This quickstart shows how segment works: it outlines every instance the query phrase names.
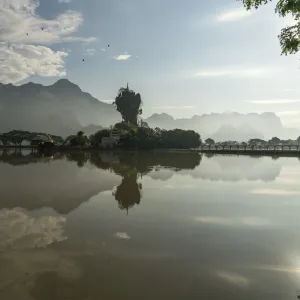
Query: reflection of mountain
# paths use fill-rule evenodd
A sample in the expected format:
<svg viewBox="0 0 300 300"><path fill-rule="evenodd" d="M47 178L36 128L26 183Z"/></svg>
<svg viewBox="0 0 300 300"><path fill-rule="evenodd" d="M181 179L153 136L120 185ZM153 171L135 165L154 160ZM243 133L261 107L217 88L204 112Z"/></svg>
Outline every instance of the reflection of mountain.
<svg viewBox="0 0 300 300"><path fill-rule="evenodd" d="M201 167L189 172L183 171L178 172L181 174L188 174L194 178L208 179L214 181L221 180L225 181L256 180L261 180L266 182L273 181L280 175L281 169L281 165L280 161L275 161L268 157L262 157L258 158L246 156L216 155L210 158L206 158L202 160Z"/></svg>
<svg viewBox="0 0 300 300"><path fill-rule="evenodd" d="M193 154L143 153L123 153L119 154L95 152L90 153L80 152L55 153L49 157L41 156L28 152L1 151L0 156L1 171L0 176L0 208L10 208L21 207L30 210L46 207L51 207L57 212L65 214L75 209L82 203L102 191L111 191L117 186L114 192L115 198L118 202L121 209L127 209L140 202L142 185L137 181L138 177L149 173L153 168L162 166L167 167L177 172L186 169L193 169L200 164L201 156ZM121 185L119 176L123 177Z"/></svg>
<svg viewBox="0 0 300 300"><path fill-rule="evenodd" d="M63 159L58 159L50 160L48 164L43 163L45 158L41 157L40 158L27 156L19 159L33 162L30 164L14 167L6 163L1 165L0 180L0 208L9 208L20 207L31 210L46 207L51 207L56 211L60 213L68 213L76 208L83 202L102 191L110 190L119 183L119 176L100 170L94 169L87 170L79 167L75 164ZM0 162L4 162L2 156ZM8 162L7 156L4 161ZM81 157L78 161L81 163ZM17 160L14 156L12 159Z"/></svg>

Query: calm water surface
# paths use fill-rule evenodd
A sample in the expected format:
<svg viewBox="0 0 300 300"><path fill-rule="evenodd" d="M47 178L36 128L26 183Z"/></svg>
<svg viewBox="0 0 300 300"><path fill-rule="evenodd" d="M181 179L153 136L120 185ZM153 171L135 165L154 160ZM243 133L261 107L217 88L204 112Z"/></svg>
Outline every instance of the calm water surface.
<svg viewBox="0 0 300 300"><path fill-rule="evenodd" d="M34 155L29 152L0 151L0 300L84 300L199 299L219 299L226 300L245 299L284 300L295 299L300 290L300 161L296 158L283 158L235 156L204 156L181 154L110 154L100 153L56 154L50 157Z"/></svg>

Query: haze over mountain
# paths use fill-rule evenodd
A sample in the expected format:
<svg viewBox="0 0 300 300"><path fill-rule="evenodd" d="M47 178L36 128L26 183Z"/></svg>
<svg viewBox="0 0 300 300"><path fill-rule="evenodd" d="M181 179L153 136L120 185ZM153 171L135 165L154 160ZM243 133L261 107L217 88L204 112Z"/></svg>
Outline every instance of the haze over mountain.
<svg viewBox="0 0 300 300"><path fill-rule="evenodd" d="M0 131L5 132L13 129L44 132L64 136L75 133L79 130L82 130L89 134L93 133L102 128L112 125L121 120L121 116L111 104L103 103L92 96L88 93L84 92L75 84L66 79L61 79L52 85L45 86L31 82L20 86L15 86L11 84L0 84ZM152 128L157 127L165 129L190 129L199 132L203 139L211 137L218 141L232 140L241 141L246 141L252 138L263 138L268 139L275 136L285 139L291 138L296 139L300 134L299 129L292 129L284 128L279 117L272 113L264 113L260 114L252 113L247 114L233 113L214 113L210 114L196 115L191 118L176 119L165 113L160 114L154 114L145 120Z"/></svg>
<svg viewBox="0 0 300 300"><path fill-rule="evenodd" d="M66 135L73 134L84 127L90 131L91 125L98 125L91 128L102 128L98 126L107 126L111 125L121 120L121 116L111 104L100 102L89 94L84 92L76 85L64 78L49 86L45 86L31 82L20 86L15 86L11 84L0 84L0 131L4 132L16 129L32 131L37 130L44 132L65 136Z"/></svg>
<svg viewBox="0 0 300 300"><path fill-rule="evenodd" d="M280 119L276 114L267 112L260 114L255 113L243 114L234 112L232 113L214 113L210 114L196 115L191 118L175 119L171 116L165 113L159 114L154 114L145 120L149 125L151 127L156 127L168 129L180 128L181 129L191 129L200 133L202 138L205 139L209 137L214 139L217 141L226 141L230 140L241 141L247 141L252 138L260 138L269 139L276 136L282 139L296 139L300 134L300 130L292 128L284 128Z"/></svg>

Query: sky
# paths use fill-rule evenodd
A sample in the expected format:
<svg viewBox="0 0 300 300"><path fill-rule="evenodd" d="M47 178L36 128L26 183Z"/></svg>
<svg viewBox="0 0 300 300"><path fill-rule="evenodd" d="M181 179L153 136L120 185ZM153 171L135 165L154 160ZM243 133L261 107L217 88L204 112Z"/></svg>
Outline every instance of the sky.
<svg viewBox="0 0 300 300"><path fill-rule="evenodd" d="M281 18L273 12L275 3L266 5L257 10L246 11L241 2L234 0L93 0L0 0L0 82L19 85L31 81L47 85L52 84L60 78L67 78L100 100L110 103L115 97L119 88L128 82L130 87L141 94L143 102L143 117L147 117L154 113L166 112L177 118L213 112L275 112L282 120L285 126L300 128L300 71L299 55L282 56L278 36L282 27L293 24L292 17Z"/></svg>

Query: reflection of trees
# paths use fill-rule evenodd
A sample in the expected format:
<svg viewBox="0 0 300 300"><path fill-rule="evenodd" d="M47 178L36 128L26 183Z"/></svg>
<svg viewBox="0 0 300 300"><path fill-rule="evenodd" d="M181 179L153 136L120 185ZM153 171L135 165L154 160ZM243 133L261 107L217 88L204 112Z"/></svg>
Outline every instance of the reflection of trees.
<svg viewBox="0 0 300 300"><path fill-rule="evenodd" d="M125 210L127 210L135 205L140 203L141 197L142 184L137 182L137 173L136 173L128 175L124 175L122 182L116 189L116 190L113 194L116 200L119 204L120 209Z"/></svg>
<svg viewBox="0 0 300 300"><path fill-rule="evenodd" d="M89 155L87 153L83 152L69 152L65 154L65 156L68 161L72 161L76 162L78 167L82 167L87 163L89 159Z"/></svg>
<svg viewBox="0 0 300 300"><path fill-rule="evenodd" d="M33 163L44 162L48 162L53 159L58 159L62 156L58 153L54 155L56 156L52 156L52 154L48 155L44 153L35 152L26 150L24 151L18 148L14 148L16 149L3 149L0 153L0 162L6 163L15 166L32 164Z"/></svg>
<svg viewBox="0 0 300 300"><path fill-rule="evenodd" d="M155 169L168 168L171 172L175 172L187 169L191 170L200 164L201 156L196 154L141 152L122 152L118 153L112 152L104 152L96 151L92 152L76 151L52 153L52 157L46 157L44 153L33 153L29 151L8 152L10 150L0 153L0 161L12 165L25 165L44 162L51 160L64 160L75 163L79 167L83 167L87 162L99 169L108 170L122 177L122 181L116 188L113 193L114 196L119 205L120 209L127 210L135 205L140 203L142 195L142 184L137 180ZM87 181L82 181L76 174L76 167L65 168L65 164L56 164L48 171L41 169L39 175L36 171L32 173L30 168L26 169L27 174L26 179L27 184L26 188L22 185L12 193L9 186L13 185L10 179L6 176L6 188L1 191L4 193L11 193L6 202L5 207L15 207L17 202L20 207L31 209L44 206L43 201L45 193L48 199L47 204L58 212L68 212L77 207L82 202L87 200L92 196L103 190L102 186L105 186L105 190L111 189L116 186L116 182L112 183L102 177L101 182L94 175ZM24 194L23 199L28 193L28 200L19 204L19 193ZM19 178L23 178L23 173L21 169L17 174ZM16 176L15 171L11 171L10 176ZM89 172L84 177L89 176Z"/></svg>

